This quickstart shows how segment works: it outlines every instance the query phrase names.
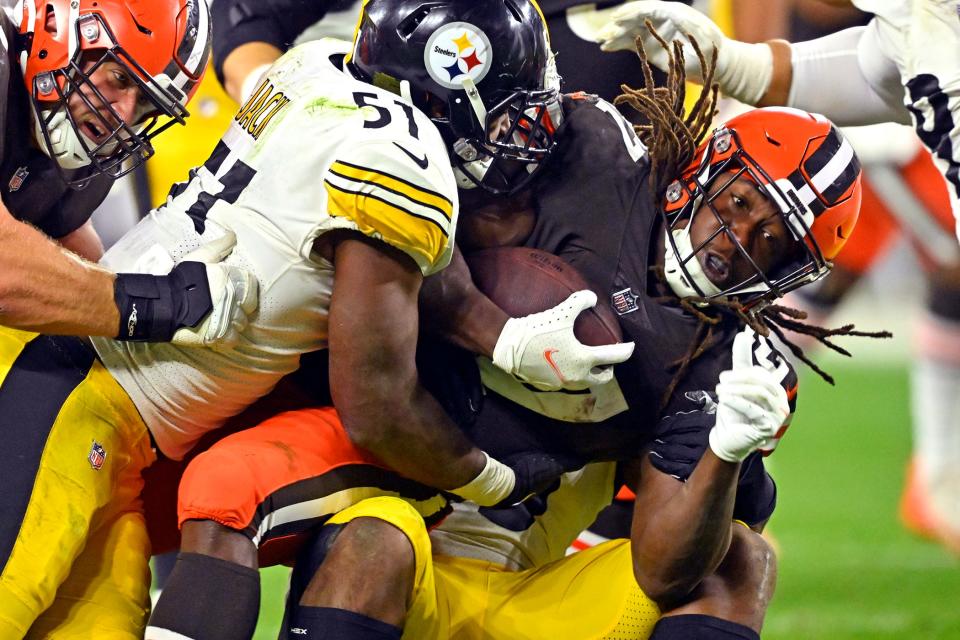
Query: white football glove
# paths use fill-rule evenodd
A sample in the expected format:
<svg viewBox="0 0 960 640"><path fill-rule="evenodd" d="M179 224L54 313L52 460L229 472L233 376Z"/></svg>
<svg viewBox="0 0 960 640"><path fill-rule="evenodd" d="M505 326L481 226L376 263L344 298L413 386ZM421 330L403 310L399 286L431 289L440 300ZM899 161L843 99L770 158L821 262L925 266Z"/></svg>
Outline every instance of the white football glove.
<svg viewBox="0 0 960 640"><path fill-rule="evenodd" d="M765 340L748 327L736 336L733 343L732 369L722 372L716 390L718 400L715 425L709 434L710 447L719 458L729 462L740 462L757 449L772 449L783 425L790 416L788 396L781 383L786 365L781 361L777 366L765 359L759 360L764 364L755 364L753 353L754 339Z"/></svg>
<svg viewBox="0 0 960 640"><path fill-rule="evenodd" d="M572 294L562 303L551 309L519 318L508 319L493 350L493 362L497 367L542 390L579 390L609 382L613 376L612 365L628 360L635 346L632 342L598 346L585 346L574 336L573 327L576 318L583 310L593 307L597 302L596 293L582 289Z"/></svg>
<svg viewBox="0 0 960 640"><path fill-rule="evenodd" d="M225 350L234 346L248 323L248 318L258 307L258 282L252 272L222 262L231 253L236 243L235 233L227 231L222 237L207 243L184 257L182 261L193 261L205 263L213 309L196 327L184 327L175 332L171 342L180 346L199 347L211 347L216 350Z"/></svg>
<svg viewBox="0 0 960 640"><path fill-rule="evenodd" d="M740 101L753 105L766 93L772 77L773 63L771 48L764 44L750 44L727 38L706 15L682 3L653 0L640 0L624 4L615 11L608 22L598 31L597 38L604 51L636 50L635 39L641 38L648 60L655 66L666 72L669 59L667 52L646 28L644 21L648 19L665 42L682 41L684 50L684 65L687 79L699 83L703 81L702 72L699 61L687 38L687 33L696 40L707 62L711 59L714 49L718 50L715 79L723 93Z"/></svg>

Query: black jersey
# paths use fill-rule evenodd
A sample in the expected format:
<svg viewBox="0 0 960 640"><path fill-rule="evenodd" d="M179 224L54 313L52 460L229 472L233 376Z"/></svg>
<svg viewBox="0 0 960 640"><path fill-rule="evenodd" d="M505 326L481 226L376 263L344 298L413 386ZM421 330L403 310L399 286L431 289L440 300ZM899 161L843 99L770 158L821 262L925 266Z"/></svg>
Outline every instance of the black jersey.
<svg viewBox="0 0 960 640"><path fill-rule="evenodd" d="M0 114L4 127L0 136L0 192L3 202L15 218L31 223L50 237L61 238L83 225L106 196L112 184L112 179L102 175L91 179L82 190L74 190L67 186L56 162L34 145L34 128L29 97L14 50L6 50L0 56L0 91L5 92L0 98ZM0 24L7 43L13 43L18 36L6 14L0 11ZM90 173L91 169L83 168L70 172L71 179L81 179Z"/></svg>
<svg viewBox="0 0 960 640"><path fill-rule="evenodd" d="M648 155L627 122L617 116L608 103L590 97L565 100L566 119L557 134L558 146L538 183L536 198L537 222L525 245L557 254L576 268L617 311L624 337L637 343L632 357L614 370L629 409L587 428L558 428L554 420L516 407L495 395L487 399L483 413L525 414L519 422L530 426L513 433L518 448L533 442L563 454L584 459L628 459L636 456L648 443L658 421L662 397L675 374L673 364L679 362L694 341L698 320L680 309L657 302L649 292L654 234L662 233L655 200L648 185ZM717 346L698 358L678 386L664 414L690 408L685 392L714 389L720 371L730 367L730 343L738 328L733 322L715 329L723 334ZM481 430L476 435L480 446L495 448L502 438L497 429Z"/></svg>
<svg viewBox="0 0 960 640"><path fill-rule="evenodd" d="M594 98L565 99L566 119L557 134L558 146L538 183L536 198L537 222L526 244L561 256L578 270L601 296L606 296L618 314L625 339L636 343L632 357L614 370L627 408L599 423L584 424L559 421L524 408L496 393L487 392L480 413L466 430L477 445L499 458L530 450L545 450L570 463L571 468L588 461L635 459L659 439L658 452L682 452L681 458L654 465L665 472L685 479L708 446L707 437L715 416L700 410L702 393L714 391L720 372L731 367L731 343L740 327L733 319L714 327L715 346L694 360L661 412L661 401L677 371L675 367L694 342L699 321L679 308L658 303L651 290L654 239L662 232L655 197L648 185L649 157L629 126L609 104ZM741 488L753 487L756 497L738 501L738 515L752 523L768 518L773 506L772 486L757 455L742 467ZM660 417L693 410L695 419L685 416L681 424Z"/></svg>

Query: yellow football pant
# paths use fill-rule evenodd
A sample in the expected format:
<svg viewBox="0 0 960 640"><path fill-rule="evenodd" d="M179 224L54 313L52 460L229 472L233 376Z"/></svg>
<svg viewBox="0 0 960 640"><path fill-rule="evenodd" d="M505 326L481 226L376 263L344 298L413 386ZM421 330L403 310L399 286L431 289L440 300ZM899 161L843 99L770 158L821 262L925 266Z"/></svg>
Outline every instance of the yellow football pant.
<svg viewBox="0 0 960 640"><path fill-rule="evenodd" d="M421 516L401 498L379 497L362 501L337 514L329 523L343 523L359 517L373 517L388 522L402 531L410 540L417 558L413 599L405 625L403 638L413 640L481 640L518 640L552 638L568 640L606 639L611 640L647 639L659 617L659 609L638 587L633 576L629 540L614 540L533 569L513 572L491 562L432 555L430 539Z"/></svg>
<svg viewBox="0 0 960 640"><path fill-rule="evenodd" d="M142 485L141 472L154 458L145 426L128 396L81 341L70 338L43 336L0 327L0 436L9 446L2 472L3 494L0 498L0 638L141 639L149 608L149 545L139 497Z"/></svg>

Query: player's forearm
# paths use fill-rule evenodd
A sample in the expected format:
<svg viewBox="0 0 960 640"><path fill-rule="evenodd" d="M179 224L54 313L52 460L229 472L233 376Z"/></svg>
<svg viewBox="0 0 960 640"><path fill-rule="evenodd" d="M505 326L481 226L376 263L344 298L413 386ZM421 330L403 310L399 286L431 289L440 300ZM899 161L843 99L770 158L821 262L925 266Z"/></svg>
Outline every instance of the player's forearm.
<svg viewBox="0 0 960 640"><path fill-rule="evenodd" d="M473 353L491 357L498 338L509 316L498 307L474 285L467 265L457 248L450 265L441 272L426 279L422 288L419 301L424 327L431 332Z"/></svg>
<svg viewBox="0 0 960 640"><path fill-rule="evenodd" d="M391 468L411 479L439 489L454 489L466 485L478 475L484 466L485 459L482 452L468 441L431 395L417 385L409 394L391 393L377 394L368 387L369 396L358 402L351 402L344 408L342 394L334 394L334 404L340 411L344 424L352 440L369 451Z"/></svg>
<svg viewBox="0 0 960 640"><path fill-rule="evenodd" d="M784 40L771 40L764 43L770 48L772 55L772 72L771 79L766 91L755 106L761 107L786 105L789 96L793 75L792 77L791 44Z"/></svg>
<svg viewBox="0 0 960 640"><path fill-rule="evenodd" d="M485 460L482 452L473 447L436 401L420 386L416 364L416 351L419 329L418 297L423 279L411 261L378 242L352 233L336 239L334 261L336 272L328 325L329 335L330 391L347 433L356 444L369 450L401 474L440 489L458 488L468 483L482 470Z"/></svg>
<svg viewBox="0 0 960 640"><path fill-rule="evenodd" d="M812 40L789 44L789 73L785 96L782 85L763 105L783 105L825 115L839 126L856 126L888 121L909 124L910 114L903 105L903 90L897 82L892 85L880 79L885 76L899 77L895 63L886 56L881 45L876 42L876 32L868 27L853 27ZM773 53L780 66L784 64L787 53L782 47Z"/></svg>
<svg viewBox="0 0 960 640"><path fill-rule="evenodd" d="M371 452L389 466L406 477L440 489L452 489L464 486L476 477L483 468L485 460L482 452L470 443L433 397L416 382L416 372L401 374L397 367L375 354L358 361L351 358L349 365L331 352L331 392L348 434L355 443ZM349 366L355 373L347 384L339 384L337 372L343 370L344 365Z"/></svg>
<svg viewBox="0 0 960 640"><path fill-rule="evenodd" d="M722 461L708 450L686 482L677 482L671 495L662 497L653 504L643 498L643 492L639 493L631 536L635 575L641 587L661 608L671 608L684 599L704 578L715 570L726 552L729 542L739 465Z"/></svg>
<svg viewBox="0 0 960 640"><path fill-rule="evenodd" d="M115 336L119 325L119 316L114 299L114 275L69 253L34 228L15 220L5 211L0 214L0 245L4 248L0 255L0 324L21 329L69 335Z"/></svg>
<svg viewBox="0 0 960 640"><path fill-rule="evenodd" d="M251 83L255 83L257 78L250 75L256 73L258 77L261 71L274 62L282 55L282 51L274 45L264 42L251 42L241 45L227 55L223 63L224 88L230 97L240 104L252 90Z"/></svg>

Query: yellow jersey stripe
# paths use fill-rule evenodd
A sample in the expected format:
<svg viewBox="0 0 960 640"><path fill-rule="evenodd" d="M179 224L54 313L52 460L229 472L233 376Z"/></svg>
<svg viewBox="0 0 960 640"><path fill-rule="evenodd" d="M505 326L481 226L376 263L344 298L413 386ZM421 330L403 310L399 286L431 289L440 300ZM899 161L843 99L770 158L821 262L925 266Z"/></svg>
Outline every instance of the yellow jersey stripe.
<svg viewBox="0 0 960 640"><path fill-rule="evenodd" d="M325 180L328 202L328 212L331 216L348 218L356 223L360 231L369 236L377 234L386 242L412 255L421 266L433 265L443 253L448 241L448 230L434 220L403 208L373 194L355 192L346 190Z"/></svg>
<svg viewBox="0 0 960 640"><path fill-rule="evenodd" d="M402 191L391 188L383 183L373 180L362 179L341 173L332 168L328 171L331 174L344 179L348 182L366 184L370 185L382 190L399 196L413 203L430 209L435 211L449 221L451 214L450 209L443 209L432 204L417 200Z"/></svg>
<svg viewBox="0 0 960 640"><path fill-rule="evenodd" d="M448 220L452 218L453 204L449 199L438 193L424 188L401 178L385 172L341 161L335 161L329 170L344 178L375 185L401 195L410 200L427 207L441 212Z"/></svg>

